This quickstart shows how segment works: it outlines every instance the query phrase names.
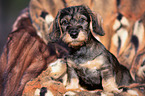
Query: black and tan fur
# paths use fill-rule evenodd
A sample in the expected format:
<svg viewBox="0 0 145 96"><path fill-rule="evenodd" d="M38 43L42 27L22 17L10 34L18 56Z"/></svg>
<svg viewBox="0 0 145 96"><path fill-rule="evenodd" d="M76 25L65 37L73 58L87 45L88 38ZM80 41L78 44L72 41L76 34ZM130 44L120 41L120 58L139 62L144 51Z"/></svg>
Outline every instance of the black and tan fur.
<svg viewBox="0 0 145 96"><path fill-rule="evenodd" d="M85 6L73 6L71 7L65 8L59 11L57 16L54 22L53 23L52 28L50 31L49 38L50 36L50 42L60 42L60 41L68 46L69 50L69 54L66 59L66 62L68 66L68 81L71 83L75 83L73 84L74 86L76 82L72 82L73 80L75 81L79 80L79 85L82 85L80 86L89 90L100 89L102 89L108 92L118 92L121 90L118 90L118 86L131 84L132 80L132 79L128 70L124 66L120 65L115 56L108 51L95 37L98 35L103 36L104 34L103 30L101 26L101 23L97 16L95 16L89 8Z"/></svg>

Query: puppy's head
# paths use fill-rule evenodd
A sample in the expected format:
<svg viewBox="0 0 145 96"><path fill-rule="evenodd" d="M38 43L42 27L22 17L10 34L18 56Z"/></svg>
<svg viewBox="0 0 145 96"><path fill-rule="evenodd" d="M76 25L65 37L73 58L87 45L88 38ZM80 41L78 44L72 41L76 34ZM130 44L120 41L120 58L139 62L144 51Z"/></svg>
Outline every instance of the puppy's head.
<svg viewBox="0 0 145 96"><path fill-rule="evenodd" d="M62 40L70 46L75 47L83 45L84 43L88 41L89 37L89 34L92 33L93 37L96 34L102 36L104 35L104 33L101 26L100 21L99 22L97 16L95 16L89 8L85 6L73 6L71 7L65 8L59 11L56 18L55 19L54 23L53 21L52 32L50 33L50 37L52 41L55 40L61 39Z"/></svg>

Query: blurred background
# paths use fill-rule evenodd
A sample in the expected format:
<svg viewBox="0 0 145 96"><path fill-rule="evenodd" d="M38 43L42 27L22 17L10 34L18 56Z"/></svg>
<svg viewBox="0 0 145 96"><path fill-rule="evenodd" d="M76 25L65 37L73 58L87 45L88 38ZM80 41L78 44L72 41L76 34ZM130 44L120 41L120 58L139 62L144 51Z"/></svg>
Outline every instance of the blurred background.
<svg viewBox="0 0 145 96"><path fill-rule="evenodd" d="M28 6L30 0L0 0L0 56L3 49L5 43L8 35L11 31L12 26L18 15L20 14L21 10Z"/></svg>

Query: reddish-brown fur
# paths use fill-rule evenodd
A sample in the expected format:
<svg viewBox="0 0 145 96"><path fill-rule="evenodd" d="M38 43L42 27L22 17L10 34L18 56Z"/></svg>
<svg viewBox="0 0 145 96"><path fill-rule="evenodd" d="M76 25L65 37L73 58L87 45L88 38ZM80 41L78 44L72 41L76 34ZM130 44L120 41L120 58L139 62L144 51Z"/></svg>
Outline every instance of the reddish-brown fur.
<svg viewBox="0 0 145 96"><path fill-rule="evenodd" d="M9 34L8 38L7 43L3 52L0 59L0 95L3 96L13 96L17 95L20 96L22 93L22 91L26 83L27 82L33 78L37 77L42 71L46 69L47 65L48 64L53 61L57 59L58 56L60 56L59 52L55 52L58 50L56 49L54 49L48 46L36 35L36 31L35 30L32 26L29 18L27 16L26 18L22 18L17 25L18 29L10 34Z"/></svg>

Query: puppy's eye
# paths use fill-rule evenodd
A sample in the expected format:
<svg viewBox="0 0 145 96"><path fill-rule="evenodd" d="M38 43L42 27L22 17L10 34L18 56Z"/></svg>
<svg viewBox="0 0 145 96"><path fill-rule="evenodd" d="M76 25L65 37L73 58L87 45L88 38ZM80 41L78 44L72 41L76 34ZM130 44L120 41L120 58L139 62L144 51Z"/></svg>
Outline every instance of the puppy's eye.
<svg viewBox="0 0 145 96"><path fill-rule="evenodd" d="M64 21L63 19L61 23L64 25L68 24L68 21L65 19Z"/></svg>
<svg viewBox="0 0 145 96"><path fill-rule="evenodd" d="M84 23L85 19L86 18L81 18L77 21L80 23Z"/></svg>

